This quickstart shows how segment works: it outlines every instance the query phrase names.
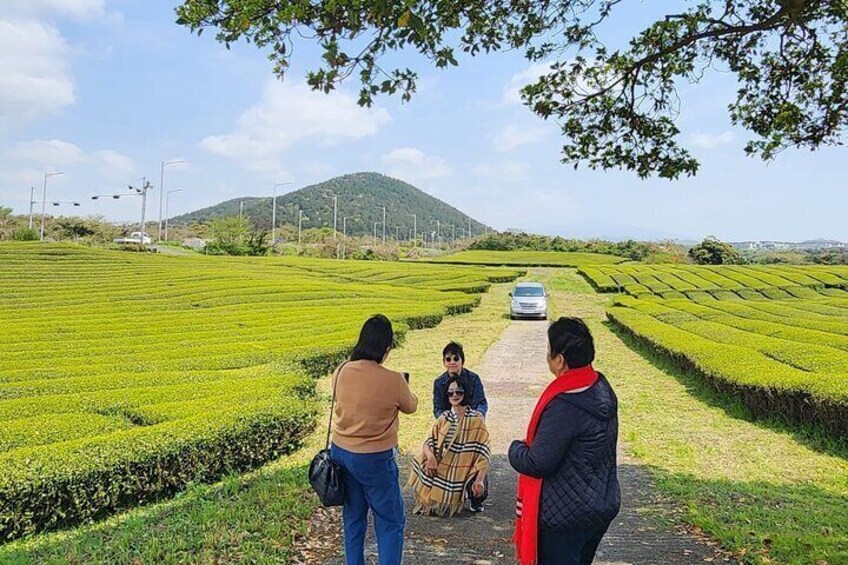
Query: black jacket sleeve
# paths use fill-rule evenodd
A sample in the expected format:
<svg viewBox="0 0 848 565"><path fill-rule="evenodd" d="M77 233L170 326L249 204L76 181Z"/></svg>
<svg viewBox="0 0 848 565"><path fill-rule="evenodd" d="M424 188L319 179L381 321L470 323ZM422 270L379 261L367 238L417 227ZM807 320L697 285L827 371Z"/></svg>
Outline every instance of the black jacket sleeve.
<svg viewBox="0 0 848 565"><path fill-rule="evenodd" d="M511 466L519 473L536 478L546 478L555 472L569 448L573 437L577 434L580 423L580 410L570 405L568 401L559 396L551 400L542 413L532 445L528 446L524 441L518 440L513 441L509 449L508 455Z"/></svg>
<svg viewBox="0 0 848 565"><path fill-rule="evenodd" d="M446 397L446 391L447 387L441 386L441 377L439 377L434 381L433 394L433 410L434 416L437 420L441 414L450 408L450 406L447 402Z"/></svg>

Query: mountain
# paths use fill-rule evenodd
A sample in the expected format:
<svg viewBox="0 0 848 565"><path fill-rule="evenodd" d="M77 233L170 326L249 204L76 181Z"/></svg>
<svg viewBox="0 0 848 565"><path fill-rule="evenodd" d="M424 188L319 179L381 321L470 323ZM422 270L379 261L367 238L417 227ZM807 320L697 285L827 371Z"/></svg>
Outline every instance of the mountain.
<svg viewBox="0 0 848 565"><path fill-rule="evenodd" d="M418 234L435 232L440 223L442 237L449 237L454 230L457 239L464 230L468 231L469 220L473 234L479 234L488 227L438 199L403 181L377 173L364 172L341 176L277 197L277 225L298 225L298 211L303 210L303 229L333 226L333 196L338 195L337 230L343 230L343 218L347 218L347 235L372 235L375 222L378 236L382 234L383 206L386 207L386 236L394 238L399 229L401 239L406 239L413 226L413 214L417 215ZM238 216L243 204L243 213L254 225L271 227L272 201L271 196L238 198L173 218L170 223L183 224L229 216Z"/></svg>

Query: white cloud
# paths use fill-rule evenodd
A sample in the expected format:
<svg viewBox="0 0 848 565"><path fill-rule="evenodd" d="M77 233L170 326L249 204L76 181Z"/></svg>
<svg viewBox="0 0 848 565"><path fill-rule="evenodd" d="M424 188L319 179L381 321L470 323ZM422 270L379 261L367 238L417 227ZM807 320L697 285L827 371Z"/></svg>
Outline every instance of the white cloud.
<svg viewBox="0 0 848 565"><path fill-rule="evenodd" d="M83 19L103 15L105 6L105 0L4 0L4 11L8 14L31 17L37 17L47 15L57 15L68 16L79 19Z"/></svg>
<svg viewBox="0 0 848 565"><path fill-rule="evenodd" d="M25 163L28 167L34 165L43 170L57 168L63 168L80 164L97 166L99 175L110 180L125 180L133 175L135 171L135 164L129 157L117 151L110 149L87 152L76 144L56 139L50 140L36 140L20 142L4 153L2 162L18 165ZM7 173L19 178L23 177L22 173ZM34 177L38 178L43 173L39 173Z"/></svg>
<svg viewBox="0 0 848 565"><path fill-rule="evenodd" d="M129 178L135 173L136 169L135 165L131 158L114 150L103 150L95 152L92 156L92 161L98 165L100 175L107 178L117 180L123 180Z"/></svg>
<svg viewBox="0 0 848 565"><path fill-rule="evenodd" d="M389 175L411 182L448 176L452 171L448 162L440 157L428 155L418 149L411 147L394 149L381 157L381 161L388 169Z"/></svg>
<svg viewBox="0 0 848 565"><path fill-rule="evenodd" d="M503 128L494 138L492 142L495 149L499 152L506 152L522 146L536 143L543 140L548 134L548 130L540 125L528 125L522 126L511 124Z"/></svg>
<svg viewBox="0 0 848 565"><path fill-rule="evenodd" d="M0 131L8 126L53 114L59 110L74 103L74 86L68 71L67 61L69 46L55 27L35 21L14 21L0 20Z"/></svg>
<svg viewBox="0 0 848 565"><path fill-rule="evenodd" d="M344 91L334 91L328 94L313 91L305 84L286 85L272 78L267 85L259 103L250 108L239 117L234 131L228 134L208 136L201 141L201 146L212 153L237 160L254 170L272 172L279 168L279 161L285 151L297 143L311 142L327 146L374 135L391 118L385 109L366 109L358 106L354 95Z"/></svg>
<svg viewBox="0 0 848 565"><path fill-rule="evenodd" d="M726 131L717 135L713 135L701 133L694 134L690 136L690 144L696 147L708 150L714 149L720 146L728 144L732 142L734 138L732 131Z"/></svg>
<svg viewBox="0 0 848 565"><path fill-rule="evenodd" d="M19 142L10 153L11 158L49 166L61 166L80 162L86 159L85 152L77 145L57 139L51 140L38 140Z"/></svg>
<svg viewBox="0 0 848 565"><path fill-rule="evenodd" d="M477 176L491 178L507 182L512 182L526 180L530 172L530 166L524 162L508 162L488 163L483 163L476 166L471 171Z"/></svg>
<svg viewBox="0 0 848 565"><path fill-rule="evenodd" d="M515 74L510 78L503 91L503 102L509 104L523 104L520 93L520 90L527 85L536 82L541 76L550 72L552 62L541 62L530 65L527 69Z"/></svg>

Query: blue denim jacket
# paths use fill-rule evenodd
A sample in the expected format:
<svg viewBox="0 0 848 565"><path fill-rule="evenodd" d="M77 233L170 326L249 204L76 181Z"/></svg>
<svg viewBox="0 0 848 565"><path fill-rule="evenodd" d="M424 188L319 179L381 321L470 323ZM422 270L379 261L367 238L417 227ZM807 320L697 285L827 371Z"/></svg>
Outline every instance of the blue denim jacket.
<svg viewBox="0 0 848 565"><path fill-rule="evenodd" d="M475 373L463 367L460 376L464 383L466 395L470 394L469 401L469 405L474 409L481 413L485 417L488 409L488 405L483 385L479 376ZM445 411L451 408L447 400L447 393L449 374L446 372L435 379L433 390L433 409L434 417L437 418Z"/></svg>

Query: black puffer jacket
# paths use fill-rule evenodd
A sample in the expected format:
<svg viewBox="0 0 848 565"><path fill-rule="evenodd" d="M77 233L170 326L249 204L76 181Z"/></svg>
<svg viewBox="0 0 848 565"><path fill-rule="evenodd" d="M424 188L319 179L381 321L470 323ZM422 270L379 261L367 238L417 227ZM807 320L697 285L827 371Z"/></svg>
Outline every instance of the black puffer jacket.
<svg viewBox="0 0 848 565"><path fill-rule="evenodd" d="M521 474L543 479L540 509L540 527L549 530L585 530L606 527L617 514L620 507L620 491L617 476L616 449L618 431L617 398L609 383L601 373L596 383L582 393L561 393L550 401L541 415L532 446L528 447L524 441L514 441L509 450L509 462Z"/></svg>

